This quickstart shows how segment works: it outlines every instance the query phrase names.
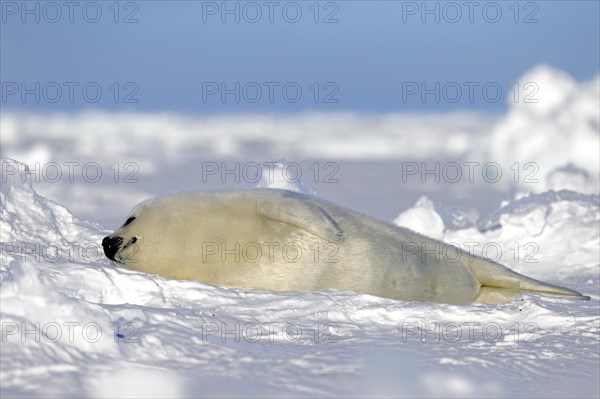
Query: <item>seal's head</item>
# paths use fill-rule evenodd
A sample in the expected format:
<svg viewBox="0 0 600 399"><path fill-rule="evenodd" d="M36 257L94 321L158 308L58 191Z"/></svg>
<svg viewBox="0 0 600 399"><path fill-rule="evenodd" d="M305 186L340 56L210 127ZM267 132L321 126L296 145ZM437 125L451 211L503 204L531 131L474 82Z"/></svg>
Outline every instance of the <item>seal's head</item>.
<svg viewBox="0 0 600 399"><path fill-rule="evenodd" d="M185 207L180 202L187 197L172 195L152 198L141 203L133 208L121 226L102 240L102 247L107 258L116 263L131 269L149 271L159 275L163 267L168 267L171 263L175 264L175 260L190 244L182 239L181 230L185 231L184 238L192 232L194 224L189 223L190 216Z"/></svg>

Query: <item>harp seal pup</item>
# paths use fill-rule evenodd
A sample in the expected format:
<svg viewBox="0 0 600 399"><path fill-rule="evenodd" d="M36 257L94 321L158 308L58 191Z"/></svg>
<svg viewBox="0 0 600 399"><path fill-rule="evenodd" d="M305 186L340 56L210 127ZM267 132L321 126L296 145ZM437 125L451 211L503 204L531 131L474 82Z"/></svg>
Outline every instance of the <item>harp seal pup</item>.
<svg viewBox="0 0 600 399"><path fill-rule="evenodd" d="M216 285L278 291L314 291L330 289L347 290L387 298L457 304L507 302L524 291L581 299L590 299L575 291L529 278L489 260L472 255L453 246L312 196L276 189L243 190L176 193L149 199L134 207L123 226L102 240L103 249L109 259L125 267L174 279L194 280Z"/></svg>

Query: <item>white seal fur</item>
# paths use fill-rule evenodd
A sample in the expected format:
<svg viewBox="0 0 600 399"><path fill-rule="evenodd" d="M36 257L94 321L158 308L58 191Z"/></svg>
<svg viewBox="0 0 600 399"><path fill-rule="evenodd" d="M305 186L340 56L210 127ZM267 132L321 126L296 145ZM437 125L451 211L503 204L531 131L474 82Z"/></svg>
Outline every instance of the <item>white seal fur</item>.
<svg viewBox="0 0 600 399"><path fill-rule="evenodd" d="M315 197L284 190L268 189L178 193L150 199L136 206L127 218L127 223L103 240L104 253L112 260L129 268L170 278L196 280L209 284L279 291L296 291L338 289L397 299L462 304L475 302L498 303L512 299L524 290L581 299L590 299L575 291L528 278L492 261L472 255L455 247Z"/></svg>

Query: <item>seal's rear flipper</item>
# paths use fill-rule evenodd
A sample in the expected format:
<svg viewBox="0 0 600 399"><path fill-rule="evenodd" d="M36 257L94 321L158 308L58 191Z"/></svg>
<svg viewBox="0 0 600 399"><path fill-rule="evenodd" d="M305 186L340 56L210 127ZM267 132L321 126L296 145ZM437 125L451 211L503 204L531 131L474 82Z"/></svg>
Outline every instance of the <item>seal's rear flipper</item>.
<svg viewBox="0 0 600 399"><path fill-rule="evenodd" d="M504 266L489 260L477 257L474 257L469 264L472 272L480 282L483 288L507 289L512 290L530 291L542 294L572 299L589 300L590 296L585 296L578 292L567 288L543 282L520 274Z"/></svg>
<svg viewBox="0 0 600 399"><path fill-rule="evenodd" d="M482 286L479 294L475 300L475 302L485 304L498 304L507 303L520 296L529 290L523 290ZM528 291L545 296L578 300L589 300L590 296L575 296L549 293L544 291L530 290Z"/></svg>
<svg viewBox="0 0 600 399"><path fill-rule="evenodd" d="M475 301L476 302L484 304L500 304L509 302L523 294L523 290L490 287L482 286L479 294Z"/></svg>

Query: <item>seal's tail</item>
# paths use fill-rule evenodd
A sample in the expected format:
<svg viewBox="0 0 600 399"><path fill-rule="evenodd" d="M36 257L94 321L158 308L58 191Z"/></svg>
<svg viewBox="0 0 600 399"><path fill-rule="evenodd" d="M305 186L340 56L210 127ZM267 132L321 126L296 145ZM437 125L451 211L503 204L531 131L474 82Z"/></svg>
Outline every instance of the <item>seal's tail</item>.
<svg viewBox="0 0 600 399"><path fill-rule="evenodd" d="M588 300L591 298L573 290L563 287L543 282L520 274L498 263L478 257L474 257L470 263L470 268L482 285L482 287L489 287L516 290L532 291L544 294L553 295L575 299Z"/></svg>

